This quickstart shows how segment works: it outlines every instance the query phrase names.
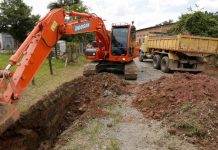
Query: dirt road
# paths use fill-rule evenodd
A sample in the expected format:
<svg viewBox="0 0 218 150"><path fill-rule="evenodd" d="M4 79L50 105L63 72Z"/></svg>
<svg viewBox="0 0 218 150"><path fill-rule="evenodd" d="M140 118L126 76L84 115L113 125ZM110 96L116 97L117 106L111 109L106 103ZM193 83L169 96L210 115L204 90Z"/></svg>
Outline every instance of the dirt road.
<svg viewBox="0 0 218 150"><path fill-rule="evenodd" d="M114 99L116 103L105 108L110 114L110 115L104 118L91 120L87 122L85 127L80 130L75 131L74 124L67 130L59 136L57 143L56 141L55 149L64 149L87 150L104 150L142 150L175 149L185 150L187 149L191 150L196 148L194 146L179 138L171 135L167 132L167 128L162 126L160 122L152 120L148 120L143 117L142 113L132 106L132 102L135 97L135 93L138 91L136 87L130 90L132 94L123 94L117 97L109 97L109 99ZM150 80L154 80L159 78L165 74L158 70L154 70L151 63L142 63L137 60L135 60L139 70L139 73L137 81L131 81L132 84L139 84L144 83Z"/></svg>
<svg viewBox="0 0 218 150"><path fill-rule="evenodd" d="M141 84L142 83L148 82L150 80L155 80L161 77L162 76L167 75L169 74L164 74L163 72L159 70L153 69L152 65L152 61L142 62L141 62L137 59L135 59L135 63L137 64L138 70L138 76L137 80L132 82L133 83Z"/></svg>

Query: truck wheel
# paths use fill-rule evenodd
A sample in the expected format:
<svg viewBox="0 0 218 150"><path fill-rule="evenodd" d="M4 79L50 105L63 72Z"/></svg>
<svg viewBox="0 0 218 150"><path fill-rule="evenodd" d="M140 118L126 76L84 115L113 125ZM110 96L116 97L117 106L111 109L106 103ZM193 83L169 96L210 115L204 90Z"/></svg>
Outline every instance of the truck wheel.
<svg viewBox="0 0 218 150"><path fill-rule="evenodd" d="M161 71L165 73L169 73L170 72L169 65L169 58L166 56L164 56L161 60Z"/></svg>
<svg viewBox="0 0 218 150"><path fill-rule="evenodd" d="M158 69L160 69L161 61L161 56L159 55L154 55L153 60L153 68Z"/></svg>

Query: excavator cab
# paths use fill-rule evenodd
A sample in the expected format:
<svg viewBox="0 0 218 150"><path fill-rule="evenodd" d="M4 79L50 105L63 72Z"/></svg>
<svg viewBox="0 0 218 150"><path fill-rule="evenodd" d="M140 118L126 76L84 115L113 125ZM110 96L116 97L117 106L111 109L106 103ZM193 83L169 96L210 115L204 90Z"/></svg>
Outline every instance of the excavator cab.
<svg viewBox="0 0 218 150"><path fill-rule="evenodd" d="M112 27L111 42L111 53L113 56L129 56L132 57L134 54L134 42L136 38L136 29L134 25L115 25Z"/></svg>
<svg viewBox="0 0 218 150"><path fill-rule="evenodd" d="M136 29L134 25L127 24L119 25L114 24L112 27L111 36L111 46L110 57L109 59L116 62L121 62L126 63L131 62L134 58L138 56L137 53L137 47L135 43L136 39Z"/></svg>
<svg viewBox="0 0 218 150"><path fill-rule="evenodd" d="M129 34L128 29L129 31L128 26L129 25L126 25L122 26L113 26L111 36L111 55L116 56L126 56L127 54L128 48L127 50L128 46L128 32Z"/></svg>

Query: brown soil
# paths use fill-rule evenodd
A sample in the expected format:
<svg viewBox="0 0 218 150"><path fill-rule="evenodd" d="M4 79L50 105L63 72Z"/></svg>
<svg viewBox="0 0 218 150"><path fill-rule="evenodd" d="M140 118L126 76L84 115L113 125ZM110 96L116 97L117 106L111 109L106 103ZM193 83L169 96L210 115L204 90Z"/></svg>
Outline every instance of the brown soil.
<svg viewBox="0 0 218 150"><path fill-rule="evenodd" d="M204 74L206 74L213 78L216 82L217 81L218 84L218 67L217 67L213 65L206 65L204 72Z"/></svg>
<svg viewBox="0 0 218 150"><path fill-rule="evenodd" d="M169 133L173 134L177 134L186 139L193 144L197 144L200 148L205 149L216 149L218 146L218 84L214 80L210 78L206 75L200 74L196 75L185 73L176 73L171 76L167 77L163 77L158 80L149 82L140 86L140 91L138 91L137 96L133 103L139 110L143 112L144 116L148 118L153 118L159 120L163 120L163 123L170 125Z"/></svg>
<svg viewBox="0 0 218 150"><path fill-rule="evenodd" d="M102 101L106 96L111 95L118 95L124 93L126 84L119 78L115 74L103 73L94 76L88 77L81 77L72 81L66 83L59 87L41 100L37 104L30 108L28 112L22 115L19 121L10 129L3 134L0 138L0 149L4 150L29 149L50 149L55 141L58 135L68 128L74 121L80 117L87 118L103 117L108 114L101 109Z"/></svg>

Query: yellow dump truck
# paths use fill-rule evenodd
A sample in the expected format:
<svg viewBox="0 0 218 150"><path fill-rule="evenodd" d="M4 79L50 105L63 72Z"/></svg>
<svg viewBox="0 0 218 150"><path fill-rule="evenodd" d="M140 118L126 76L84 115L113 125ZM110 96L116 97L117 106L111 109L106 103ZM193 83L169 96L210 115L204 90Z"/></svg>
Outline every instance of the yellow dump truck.
<svg viewBox="0 0 218 150"><path fill-rule="evenodd" d="M151 34L147 36L145 36L145 42L144 42L141 47L139 59L141 61L148 58L149 59L153 59L153 67L156 69L161 69L162 71L167 73L171 71L181 71L200 72L203 70L204 62L204 57L213 54L218 54L218 38L203 37L197 36L183 35L169 36L158 34Z"/></svg>

